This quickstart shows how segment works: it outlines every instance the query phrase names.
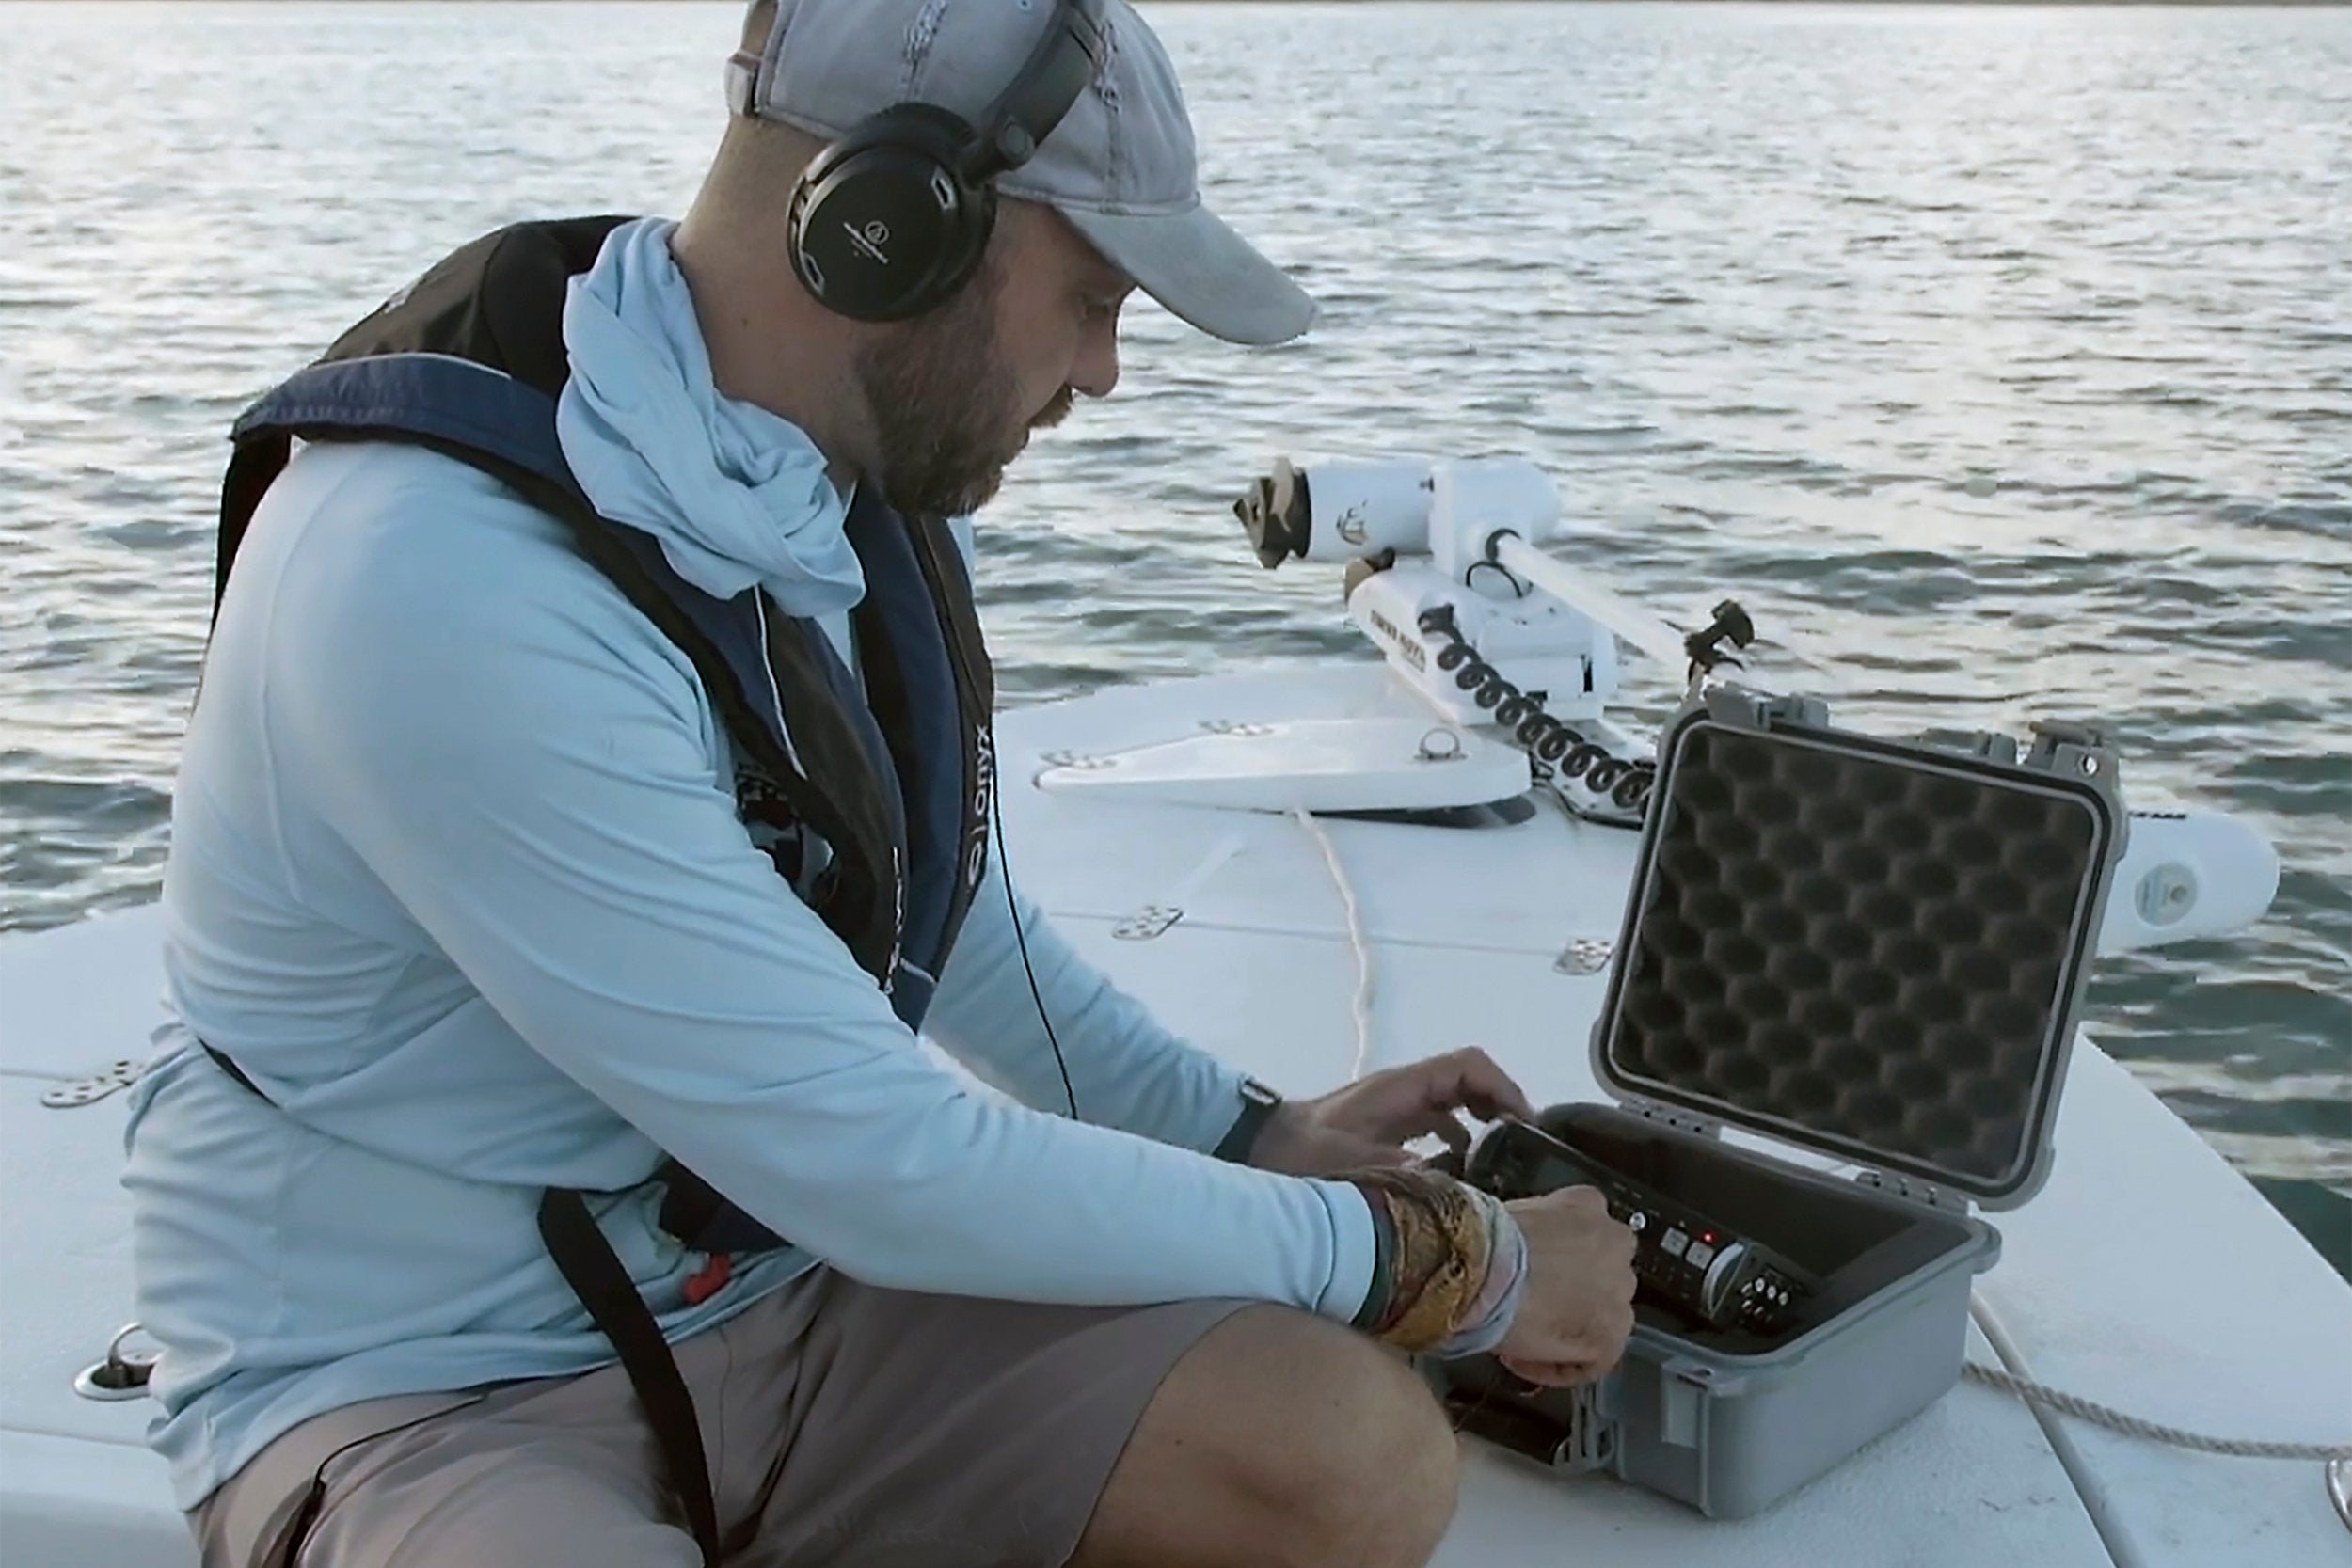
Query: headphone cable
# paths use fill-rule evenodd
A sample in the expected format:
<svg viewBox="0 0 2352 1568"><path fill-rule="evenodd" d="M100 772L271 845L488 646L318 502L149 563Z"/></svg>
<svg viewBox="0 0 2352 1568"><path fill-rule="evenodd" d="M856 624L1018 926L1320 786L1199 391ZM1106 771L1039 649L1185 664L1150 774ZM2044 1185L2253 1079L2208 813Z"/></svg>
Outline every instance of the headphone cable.
<svg viewBox="0 0 2352 1568"><path fill-rule="evenodd" d="M990 793L990 808L1008 911L1032 999L1051 1047L1063 1085L1071 1117L1080 1119L1067 1063L1042 997L1025 942L1025 934L1013 893L1009 850L1001 813L1002 769L995 765L998 754L992 717L984 721L993 779Z"/></svg>
<svg viewBox="0 0 2352 1568"><path fill-rule="evenodd" d="M993 725L993 699L989 710L980 716L985 745L983 763L988 788L988 804L1008 911L1032 1000L1055 1057L1072 1120L1081 1119L1067 1063L1039 986L1025 941L1025 932L1014 896L1009 849L1001 811L1003 774ZM943 626L944 640L967 692L977 705L983 689L953 627ZM977 619L977 586L968 564L965 569L973 593L973 614Z"/></svg>

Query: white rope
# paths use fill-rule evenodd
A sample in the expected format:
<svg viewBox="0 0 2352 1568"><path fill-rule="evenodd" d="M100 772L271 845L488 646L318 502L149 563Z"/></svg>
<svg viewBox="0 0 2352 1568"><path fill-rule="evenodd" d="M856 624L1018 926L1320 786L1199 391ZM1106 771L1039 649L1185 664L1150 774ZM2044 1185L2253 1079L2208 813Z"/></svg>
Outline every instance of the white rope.
<svg viewBox="0 0 2352 1568"><path fill-rule="evenodd" d="M1331 841L1319 823L1306 810L1295 809L1293 814L1317 844L1343 904L1349 939L1357 965L1359 980L1352 1006L1358 1049L1348 1081L1359 1080L1369 1068L1372 1047L1372 1006L1374 994L1374 977L1371 950L1363 929L1357 899Z"/></svg>
<svg viewBox="0 0 2352 1568"><path fill-rule="evenodd" d="M2256 1458L2328 1460L2352 1458L2352 1446L2221 1439L2160 1425L1973 1361L1963 1362L1963 1375L1979 1384L2131 1435L2198 1451Z"/></svg>

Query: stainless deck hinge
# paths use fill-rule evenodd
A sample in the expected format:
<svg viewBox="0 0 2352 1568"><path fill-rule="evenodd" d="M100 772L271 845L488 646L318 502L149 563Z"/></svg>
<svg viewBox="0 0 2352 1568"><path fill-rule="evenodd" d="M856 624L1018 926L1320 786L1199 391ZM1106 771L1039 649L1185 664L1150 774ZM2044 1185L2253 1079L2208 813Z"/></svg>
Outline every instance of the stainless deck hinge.
<svg viewBox="0 0 2352 1568"><path fill-rule="evenodd" d="M1111 934L1118 940L1136 941L1150 940L1158 936L1182 919L1184 911L1179 906L1152 904L1145 906L1142 910L1124 918L1115 925Z"/></svg>
<svg viewBox="0 0 2352 1568"><path fill-rule="evenodd" d="M1614 952L1614 941L1596 938L1578 938L1569 942L1555 959L1552 967L1559 974L1580 976L1598 974L1607 969Z"/></svg>
<svg viewBox="0 0 2352 1568"><path fill-rule="evenodd" d="M41 1094L40 1102L45 1107L57 1109L75 1108L100 1101L135 1082L143 1070L142 1063L126 1059L117 1061L96 1074L55 1086Z"/></svg>
<svg viewBox="0 0 2352 1568"><path fill-rule="evenodd" d="M1097 770L1116 766L1117 759L1113 757L1089 754L1065 750L1043 752L1039 760L1048 767L1068 768L1074 770Z"/></svg>

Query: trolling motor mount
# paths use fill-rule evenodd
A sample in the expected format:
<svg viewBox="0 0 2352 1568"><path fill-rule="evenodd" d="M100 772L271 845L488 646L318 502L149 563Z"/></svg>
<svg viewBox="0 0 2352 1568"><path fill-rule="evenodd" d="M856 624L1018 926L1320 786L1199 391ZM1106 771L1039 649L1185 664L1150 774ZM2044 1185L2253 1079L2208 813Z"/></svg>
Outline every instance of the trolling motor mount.
<svg viewBox="0 0 2352 1568"><path fill-rule="evenodd" d="M1619 692L1622 641L1699 681L1755 639L1755 626L1736 601L1724 600L1709 626L1687 636L1597 585L1536 546L1559 534L1562 508L1555 483L1532 462L1509 458L1329 463L1307 470L1280 458L1232 504L1261 564L1271 570L1295 560L1343 564L1348 616L1383 653L1397 676L1450 722L1499 728L1520 747L1572 811L1594 820L1638 825L1654 773L1649 745L1611 722L1605 713Z"/></svg>

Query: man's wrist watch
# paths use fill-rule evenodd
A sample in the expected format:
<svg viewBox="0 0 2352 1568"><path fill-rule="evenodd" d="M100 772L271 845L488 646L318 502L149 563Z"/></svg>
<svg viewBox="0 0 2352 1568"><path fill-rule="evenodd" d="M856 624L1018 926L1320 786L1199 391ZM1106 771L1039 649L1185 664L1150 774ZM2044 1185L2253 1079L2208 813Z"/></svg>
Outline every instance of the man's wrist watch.
<svg viewBox="0 0 2352 1568"><path fill-rule="evenodd" d="M1214 1152L1216 1158L1247 1164L1263 1127L1283 1103L1281 1096L1269 1086L1254 1077L1245 1077L1238 1087L1243 1108L1238 1117Z"/></svg>

